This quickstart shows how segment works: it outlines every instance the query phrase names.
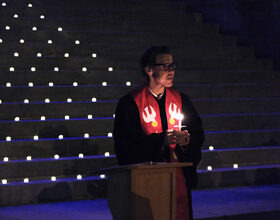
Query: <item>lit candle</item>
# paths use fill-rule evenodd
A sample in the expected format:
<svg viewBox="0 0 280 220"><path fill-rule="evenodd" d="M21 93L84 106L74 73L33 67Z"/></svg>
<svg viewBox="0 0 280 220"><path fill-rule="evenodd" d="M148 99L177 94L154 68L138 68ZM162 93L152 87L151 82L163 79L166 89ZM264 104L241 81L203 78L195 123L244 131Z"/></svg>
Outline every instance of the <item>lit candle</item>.
<svg viewBox="0 0 280 220"><path fill-rule="evenodd" d="M179 114L178 121L179 119L179 124L178 125L179 131L181 131L182 125L182 121L184 117L183 114Z"/></svg>

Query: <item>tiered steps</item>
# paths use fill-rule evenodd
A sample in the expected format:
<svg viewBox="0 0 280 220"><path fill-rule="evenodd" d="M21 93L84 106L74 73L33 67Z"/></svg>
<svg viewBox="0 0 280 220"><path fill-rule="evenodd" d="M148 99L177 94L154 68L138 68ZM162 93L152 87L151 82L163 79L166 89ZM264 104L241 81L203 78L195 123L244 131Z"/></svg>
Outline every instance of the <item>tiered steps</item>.
<svg viewBox="0 0 280 220"><path fill-rule="evenodd" d="M218 25L204 24L200 14L187 13L185 4L168 1L124 1L106 0L101 2L93 0L85 1L78 6L72 1L14 1L0 7L0 124L2 128L0 132L0 202L1 206L41 202L95 198L106 196L106 179L98 169L116 165L112 138L113 118L118 99L130 90L141 83L141 75L138 62L141 55L149 45L167 44L173 49L178 68L174 87L190 96L204 123L206 138L203 149L202 161L199 167L199 189L206 188L276 183L280 183L279 170L279 114L279 72L273 71L271 59L255 59L253 48L237 47L235 36L221 36ZM233 168L233 164L238 164L239 169ZM209 150L208 146L214 146L214 150ZM52 181L50 177L56 177L56 181Z"/></svg>

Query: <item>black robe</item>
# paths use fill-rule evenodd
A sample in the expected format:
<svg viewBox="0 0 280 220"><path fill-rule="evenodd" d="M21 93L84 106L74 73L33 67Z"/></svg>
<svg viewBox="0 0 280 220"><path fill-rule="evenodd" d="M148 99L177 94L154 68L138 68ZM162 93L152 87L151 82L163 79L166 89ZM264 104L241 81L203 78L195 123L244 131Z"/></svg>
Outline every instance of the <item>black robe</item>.
<svg viewBox="0 0 280 220"><path fill-rule="evenodd" d="M153 161L155 162L170 161L169 146L163 146L164 138L164 132L160 133L155 133L148 135L143 132L141 125L139 111L137 106L133 98L130 94L128 94L121 98L116 109L115 116L114 133L113 131L115 151L119 165L133 164ZM190 189L196 185L197 179L196 167L201 159L201 149L204 139L204 134L201 120L193 105L188 97L181 93L182 107L182 113L184 117L182 124L187 126L181 130L187 129L190 134L190 142L187 146L181 147L177 145L175 149L176 154L180 162L193 162L194 166L185 168L183 169L187 184L187 188ZM160 100L156 99L159 105L160 112L162 123L162 130L167 131L167 123L165 107L165 93Z"/></svg>

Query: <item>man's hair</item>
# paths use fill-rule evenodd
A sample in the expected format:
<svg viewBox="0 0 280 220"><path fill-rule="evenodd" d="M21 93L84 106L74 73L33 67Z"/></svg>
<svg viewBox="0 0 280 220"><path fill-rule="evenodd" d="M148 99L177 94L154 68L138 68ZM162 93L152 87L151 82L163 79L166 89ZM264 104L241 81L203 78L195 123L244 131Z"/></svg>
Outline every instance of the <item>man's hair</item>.
<svg viewBox="0 0 280 220"><path fill-rule="evenodd" d="M156 61L157 55L162 54L171 54L171 51L169 47L165 46L150 46L145 52L141 58L140 63L141 70L144 78L147 82L149 81L149 77L145 70L146 67L148 66L152 66Z"/></svg>

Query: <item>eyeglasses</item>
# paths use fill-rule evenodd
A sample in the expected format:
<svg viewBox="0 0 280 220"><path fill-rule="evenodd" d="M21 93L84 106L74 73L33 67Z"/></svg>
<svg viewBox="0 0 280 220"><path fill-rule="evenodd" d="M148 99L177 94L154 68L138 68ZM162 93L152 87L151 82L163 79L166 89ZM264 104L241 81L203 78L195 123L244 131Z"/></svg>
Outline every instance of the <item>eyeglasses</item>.
<svg viewBox="0 0 280 220"><path fill-rule="evenodd" d="M153 66L163 66L164 67L164 71L172 71L176 69L176 63L174 62L170 64L162 64L160 63L156 64L151 65Z"/></svg>

